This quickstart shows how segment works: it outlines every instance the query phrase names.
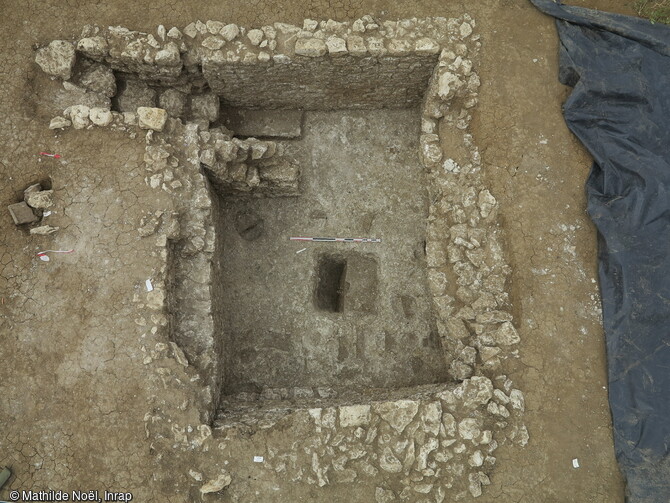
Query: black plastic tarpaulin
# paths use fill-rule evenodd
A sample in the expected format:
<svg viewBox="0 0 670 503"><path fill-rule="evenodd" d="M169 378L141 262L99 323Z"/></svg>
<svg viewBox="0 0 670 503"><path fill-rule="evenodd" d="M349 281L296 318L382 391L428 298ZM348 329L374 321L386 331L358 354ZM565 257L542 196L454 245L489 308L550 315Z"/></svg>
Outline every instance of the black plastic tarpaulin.
<svg viewBox="0 0 670 503"><path fill-rule="evenodd" d="M641 19L563 5L547 0L530 0L537 8L556 19L560 39L559 80L574 88L563 108L566 124L592 154L594 161L587 183L588 211L599 232L599 273L607 351L610 408L612 413L616 456L627 484L626 497L630 503L670 503L670 77L670 28ZM589 495L581 495L574 501L590 501Z"/></svg>

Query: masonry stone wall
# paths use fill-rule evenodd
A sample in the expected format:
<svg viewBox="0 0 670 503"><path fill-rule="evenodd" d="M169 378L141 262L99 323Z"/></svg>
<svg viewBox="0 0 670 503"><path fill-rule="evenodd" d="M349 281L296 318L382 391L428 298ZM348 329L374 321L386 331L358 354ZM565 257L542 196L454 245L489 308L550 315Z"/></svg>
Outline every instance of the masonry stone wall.
<svg viewBox="0 0 670 503"><path fill-rule="evenodd" d="M293 60L282 63L263 63L252 65L244 65L207 59L203 63L204 75L212 90L221 96L227 105L245 108L298 108L308 110L341 109L402 108L416 107L420 105L433 68L437 61L437 55L414 55L399 57L365 57L345 56L338 58L312 58L297 56Z"/></svg>

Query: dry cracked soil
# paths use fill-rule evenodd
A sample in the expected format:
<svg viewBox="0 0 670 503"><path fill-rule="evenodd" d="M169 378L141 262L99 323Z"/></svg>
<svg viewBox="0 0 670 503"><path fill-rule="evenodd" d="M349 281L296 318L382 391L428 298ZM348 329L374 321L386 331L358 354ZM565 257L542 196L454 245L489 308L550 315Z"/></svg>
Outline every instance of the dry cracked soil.
<svg viewBox="0 0 670 503"><path fill-rule="evenodd" d="M151 272L153 250L132 234L145 210L161 207L161 193L150 190L143 181L143 139L103 130L55 134L47 128L51 114L42 89L50 83L34 64L34 49L54 39L76 38L85 24L116 25L152 32L158 24L181 27L196 19L222 19L251 27L278 21L302 24L302 19L354 19L368 13L383 19L425 16L457 16L467 11L477 22L482 44L480 101L470 130L482 153L486 182L499 202L507 256L511 268L512 302L522 341L511 377L526 394L526 417L531 442L523 449L506 445L497 452L498 462L480 502L623 502L623 486L614 457L607 393L605 351L596 274L596 233L585 212L584 184L591 158L564 125L560 107L570 90L557 82L557 38L553 21L539 13L526 0L434 1L393 2L380 0L235 1L169 1L2 0L1 102L0 199L3 208L0 229L0 463L12 467L14 474L0 496L8 499L9 489L104 489L133 492L136 501L185 501L183 495L169 494L156 482L173 473L183 476L190 467L168 460L160 464L160 475L144 431L150 377L141 362L131 298ZM61 227L56 237L31 236L15 227L3 207L20 199L22 190L32 182L51 180L57 198L52 224ZM372 501L354 485L320 494L318 489L277 496L276 501ZM574 0L573 4L632 15L630 2L610 0ZM76 250L43 263L34 254L44 247ZM38 156L41 151L61 153L59 160Z"/></svg>

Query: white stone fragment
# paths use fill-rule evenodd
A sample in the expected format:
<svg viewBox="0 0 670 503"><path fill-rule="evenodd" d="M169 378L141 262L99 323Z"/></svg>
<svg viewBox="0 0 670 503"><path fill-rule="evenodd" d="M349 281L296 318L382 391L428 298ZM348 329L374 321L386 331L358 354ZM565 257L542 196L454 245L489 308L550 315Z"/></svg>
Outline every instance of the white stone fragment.
<svg viewBox="0 0 670 503"><path fill-rule="evenodd" d="M519 343L520 339L516 329L511 322L505 322L494 332L493 336L496 343L502 345L511 345Z"/></svg>
<svg viewBox="0 0 670 503"><path fill-rule="evenodd" d="M180 30L176 27L172 27L167 33L167 37L175 39L180 39L182 38L182 34Z"/></svg>
<svg viewBox="0 0 670 503"><path fill-rule="evenodd" d="M162 46L160 44L152 34L148 34L147 37L147 42L150 46L154 48L158 49Z"/></svg>
<svg viewBox="0 0 670 503"><path fill-rule="evenodd" d="M252 29L247 33L247 37L250 41L252 45L257 46L260 44L263 39L264 35L263 31L259 29Z"/></svg>
<svg viewBox="0 0 670 503"><path fill-rule="evenodd" d="M313 31L317 29L318 25L318 21L311 19L305 19L303 22L303 30L308 31Z"/></svg>
<svg viewBox="0 0 670 503"><path fill-rule="evenodd" d="M216 160L215 157L215 152L213 148L206 148L201 151L199 158L200 162L206 166L210 168L214 166Z"/></svg>
<svg viewBox="0 0 670 503"><path fill-rule="evenodd" d="M512 408L517 410L524 411L525 409L525 402L523 394L519 389L513 389L510 393L510 401Z"/></svg>
<svg viewBox="0 0 670 503"><path fill-rule="evenodd" d="M444 71L440 76L438 82L438 95L443 99L448 99L454 96L455 93L463 87L463 83L459 77L455 74L447 71Z"/></svg>
<svg viewBox="0 0 670 503"><path fill-rule="evenodd" d="M269 40L274 40L276 37L276 32L275 27L267 25L269 26L264 26L261 28L265 35Z"/></svg>
<svg viewBox="0 0 670 503"><path fill-rule="evenodd" d="M40 66L43 71L49 75L61 78L67 81L71 76L72 69L75 63L76 58L75 49L71 42L63 40L53 40L49 45L38 50L35 59L36 63Z"/></svg>
<svg viewBox="0 0 670 503"><path fill-rule="evenodd" d="M398 473L402 471L402 464L387 445L383 450L379 459L379 465L384 471L392 473Z"/></svg>
<svg viewBox="0 0 670 503"><path fill-rule="evenodd" d="M90 123L89 119L90 109L88 106L82 105L75 105L70 108L70 117L72 121L73 127L76 129L82 129L89 125Z"/></svg>
<svg viewBox="0 0 670 503"><path fill-rule="evenodd" d="M61 116L57 116L53 118L52 118L49 125L49 129L62 129L68 127L72 125L71 121Z"/></svg>
<svg viewBox="0 0 670 503"><path fill-rule="evenodd" d="M125 124L130 125L136 125L137 123L137 114L133 112L123 112L123 120Z"/></svg>
<svg viewBox="0 0 670 503"><path fill-rule="evenodd" d="M326 44L329 54L332 56L339 56L348 53L345 40L341 38L337 37L330 37L326 40Z"/></svg>
<svg viewBox="0 0 670 503"><path fill-rule="evenodd" d="M182 349L174 342L169 342L172 349L173 355L176 361L181 365L187 368L189 364L186 356Z"/></svg>
<svg viewBox="0 0 670 503"><path fill-rule="evenodd" d="M33 228L31 228L29 232L31 236L32 235L40 235L44 236L52 234L58 231L60 227L53 227L49 225L44 225Z"/></svg>
<svg viewBox="0 0 670 503"><path fill-rule="evenodd" d="M215 479L211 480L202 486L200 489L201 494L215 493L220 491L227 487L233 481L231 476L228 472L224 471Z"/></svg>
<svg viewBox="0 0 670 503"><path fill-rule="evenodd" d="M461 438L468 440L476 439L481 433L478 420L473 418L466 418L459 422L458 427L458 432Z"/></svg>
<svg viewBox="0 0 670 503"><path fill-rule="evenodd" d="M470 473L468 477L469 485L468 483L468 488L472 496L476 498L482 496L482 483L477 473Z"/></svg>
<svg viewBox="0 0 670 503"><path fill-rule="evenodd" d="M99 36L83 38L77 42L77 50L81 52L88 57L95 60L99 60L105 57L108 51L108 43L106 39Z"/></svg>
<svg viewBox="0 0 670 503"><path fill-rule="evenodd" d="M158 131L162 131L168 116L166 110L160 108L144 107L138 107L137 112L139 123L139 127L143 129L149 129Z"/></svg>
<svg viewBox="0 0 670 503"><path fill-rule="evenodd" d="M379 56L384 55L387 51L382 38L375 37L371 37L367 39L368 51L371 55L375 56Z"/></svg>
<svg viewBox="0 0 670 503"><path fill-rule="evenodd" d="M503 404L503 405L509 403L509 398L503 391L499 389L495 389L493 393L494 398L496 399L498 403Z"/></svg>
<svg viewBox="0 0 670 503"><path fill-rule="evenodd" d="M409 425L416 415L419 407L417 401L413 400L397 400L399 401L382 402L374 405L375 412L380 415L382 419L389 423L394 430L399 434L403 432L405 428Z"/></svg>
<svg viewBox="0 0 670 503"><path fill-rule="evenodd" d="M352 31L357 33L361 33L365 32L365 24L363 20L359 19L356 19L352 24Z"/></svg>
<svg viewBox="0 0 670 503"><path fill-rule="evenodd" d="M424 54L436 54L440 52L440 46L434 39L430 38L423 38L416 40L414 48L417 53Z"/></svg>
<svg viewBox="0 0 670 503"><path fill-rule="evenodd" d="M211 50L217 50L221 48L225 43L225 41L218 37L214 36L209 36L203 40L201 44L202 46Z"/></svg>
<svg viewBox="0 0 670 503"><path fill-rule="evenodd" d="M96 107L90 109L89 115L91 120L95 125L100 126L105 126L109 125L112 121L113 117L111 112L109 109Z"/></svg>
<svg viewBox="0 0 670 503"><path fill-rule="evenodd" d="M195 23L192 22L184 28L184 34L191 38L194 38L198 33Z"/></svg>
<svg viewBox="0 0 670 503"><path fill-rule="evenodd" d="M423 425L424 431L433 435L438 436L442 422L442 409L440 401L435 401L425 404L423 407L421 418Z"/></svg>
<svg viewBox="0 0 670 503"><path fill-rule="evenodd" d="M464 381L455 388L453 392L454 396L462 401L463 408L473 410L488 403L492 399L494 387L491 380L484 376L475 376Z"/></svg>
<svg viewBox="0 0 670 503"><path fill-rule="evenodd" d="M480 450L476 450L468 459L468 464L473 467L479 467L483 465L484 461L484 456Z"/></svg>
<svg viewBox="0 0 670 503"><path fill-rule="evenodd" d="M426 469L428 461L427 461L429 454L435 450L439 447L439 442L437 438L429 438L425 443L420 446L418 454L416 459L417 461L417 467L420 471Z"/></svg>
<svg viewBox="0 0 670 503"><path fill-rule="evenodd" d="M420 138L422 160L427 167L432 167L441 161L443 154L439 142L439 138L437 134L422 134Z"/></svg>
<svg viewBox="0 0 670 503"><path fill-rule="evenodd" d="M484 189L479 193L478 198L478 204L482 218L486 218L490 215L492 211L496 206L497 202L493 195L489 191L488 189Z"/></svg>
<svg viewBox="0 0 670 503"><path fill-rule="evenodd" d="M205 34L208 32L206 24L199 20L197 20L195 24L196 29L199 33L204 35Z"/></svg>
<svg viewBox="0 0 670 503"><path fill-rule="evenodd" d="M225 25L221 30L220 33L227 41L231 41L235 39L239 35L240 31L238 25L230 23L232 24Z"/></svg>
<svg viewBox="0 0 670 503"><path fill-rule="evenodd" d="M370 419L370 405L351 405L347 406L341 406L339 409L339 419L341 427L352 427L363 426L369 423Z"/></svg>
<svg viewBox="0 0 670 503"><path fill-rule="evenodd" d="M316 38L308 38L304 39L300 39L296 40L295 47L295 53L299 55L310 57L319 57L325 55L328 49L324 41Z"/></svg>
<svg viewBox="0 0 670 503"><path fill-rule="evenodd" d="M389 54L396 56L404 56L409 54L412 48L412 44L409 40L401 39L392 39L388 44L388 50Z"/></svg>
<svg viewBox="0 0 670 503"><path fill-rule="evenodd" d="M397 497L395 493L391 490L380 487L377 487L375 491L375 503L394 503L397 501Z"/></svg>
<svg viewBox="0 0 670 503"><path fill-rule="evenodd" d="M365 44L365 40L361 37L356 35L350 35L347 39L346 43L347 49L351 55L356 56L364 56L367 52L367 48Z"/></svg>
<svg viewBox="0 0 670 503"><path fill-rule="evenodd" d="M492 434L491 430L483 430L478 440L478 443L483 445L487 445L491 443L492 439Z"/></svg>
<svg viewBox="0 0 670 503"><path fill-rule="evenodd" d="M160 50L156 52L155 59L155 63L159 66L177 66L181 61L179 49L177 45L173 42L169 42Z"/></svg>
<svg viewBox="0 0 670 503"><path fill-rule="evenodd" d="M158 26L157 30L157 34L160 39L164 41L166 36L166 30L165 26L161 24L161 25Z"/></svg>
<svg viewBox="0 0 670 503"><path fill-rule="evenodd" d="M466 38L472 34L472 26L466 22L464 22L460 25L459 30L461 38Z"/></svg>
<svg viewBox="0 0 670 503"><path fill-rule="evenodd" d="M212 35L217 34L224 28L225 24L221 22L212 20L208 20L205 24L209 33L214 34Z"/></svg>

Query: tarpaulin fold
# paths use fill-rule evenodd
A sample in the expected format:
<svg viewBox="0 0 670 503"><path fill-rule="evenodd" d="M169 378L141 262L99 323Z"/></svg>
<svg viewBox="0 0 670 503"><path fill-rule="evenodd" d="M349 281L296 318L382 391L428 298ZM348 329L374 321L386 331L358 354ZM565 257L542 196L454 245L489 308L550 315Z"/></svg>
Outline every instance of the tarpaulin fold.
<svg viewBox="0 0 670 503"><path fill-rule="evenodd" d="M610 405L612 416L616 457L626 481L626 501L630 503L670 503L670 51L670 28L647 20L564 5L548 0L530 0L538 9L556 19L560 41L559 80L574 89L564 105L564 117L569 128L591 153L594 161L586 186L588 211L599 232L599 273L607 354ZM592 501L593 495L576 495L575 501Z"/></svg>

